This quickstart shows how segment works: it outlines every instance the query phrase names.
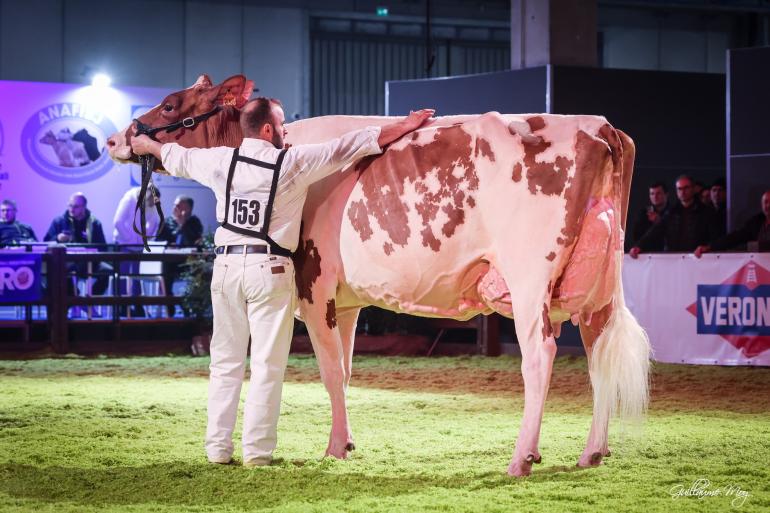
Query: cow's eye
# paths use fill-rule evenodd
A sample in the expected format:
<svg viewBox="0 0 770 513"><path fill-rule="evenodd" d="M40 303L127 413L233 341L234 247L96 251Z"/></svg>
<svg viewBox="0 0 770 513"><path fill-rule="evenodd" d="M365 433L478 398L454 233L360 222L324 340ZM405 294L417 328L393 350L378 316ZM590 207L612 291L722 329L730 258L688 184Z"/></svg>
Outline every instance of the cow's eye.
<svg viewBox="0 0 770 513"><path fill-rule="evenodd" d="M167 112L171 112L173 110L173 106L170 104L165 104L163 108L163 110Z"/></svg>

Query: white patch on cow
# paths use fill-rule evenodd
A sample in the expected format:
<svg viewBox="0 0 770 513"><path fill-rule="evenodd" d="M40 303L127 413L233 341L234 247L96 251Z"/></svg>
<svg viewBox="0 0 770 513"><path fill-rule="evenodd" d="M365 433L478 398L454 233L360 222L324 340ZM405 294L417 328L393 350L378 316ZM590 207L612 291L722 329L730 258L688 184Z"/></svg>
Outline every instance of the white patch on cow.
<svg viewBox="0 0 770 513"><path fill-rule="evenodd" d="M382 196L386 196L390 191L391 190L389 185L385 184L380 189L380 193Z"/></svg>

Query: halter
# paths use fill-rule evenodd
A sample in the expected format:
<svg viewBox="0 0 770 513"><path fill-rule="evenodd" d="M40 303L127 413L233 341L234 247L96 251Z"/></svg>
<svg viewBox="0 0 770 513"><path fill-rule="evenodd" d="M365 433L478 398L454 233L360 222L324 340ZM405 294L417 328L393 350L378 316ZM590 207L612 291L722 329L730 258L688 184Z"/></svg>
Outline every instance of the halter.
<svg viewBox="0 0 770 513"><path fill-rule="evenodd" d="M134 214L133 231L141 236L145 250L151 251L147 242L145 198L148 189L152 182L152 173L156 163L156 157L151 154L138 156L141 167L141 181L139 195ZM217 105L211 110L203 114L193 117L187 117L180 121L159 127L150 127L137 119L133 120L137 125L135 136L146 135L156 142L155 134L162 131L169 133L181 128L191 128L221 111L221 106ZM165 218L156 192L157 188L153 185L150 190L153 197L160 220L157 237L161 232L163 224ZM141 227L136 227L136 214L139 210Z"/></svg>

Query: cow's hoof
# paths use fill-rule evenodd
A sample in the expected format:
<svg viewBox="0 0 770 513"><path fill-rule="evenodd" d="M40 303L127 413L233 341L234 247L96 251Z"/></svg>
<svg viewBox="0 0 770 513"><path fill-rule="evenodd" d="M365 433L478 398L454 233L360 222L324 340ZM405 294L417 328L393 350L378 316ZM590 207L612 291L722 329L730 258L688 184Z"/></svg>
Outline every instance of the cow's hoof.
<svg viewBox="0 0 770 513"><path fill-rule="evenodd" d="M350 452L355 450L356 448L354 443L352 442L348 442L345 447L346 451Z"/></svg>
<svg viewBox="0 0 770 513"><path fill-rule="evenodd" d="M588 454L584 453L580 458L577 464L578 467L592 467L597 466L602 464L602 460L603 456L601 452L594 452Z"/></svg>
<svg viewBox="0 0 770 513"><path fill-rule="evenodd" d="M508 470L508 475L515 477L525 477L531 475L532 462L526 460L516 462L512 461L509 465Z"/></svg>

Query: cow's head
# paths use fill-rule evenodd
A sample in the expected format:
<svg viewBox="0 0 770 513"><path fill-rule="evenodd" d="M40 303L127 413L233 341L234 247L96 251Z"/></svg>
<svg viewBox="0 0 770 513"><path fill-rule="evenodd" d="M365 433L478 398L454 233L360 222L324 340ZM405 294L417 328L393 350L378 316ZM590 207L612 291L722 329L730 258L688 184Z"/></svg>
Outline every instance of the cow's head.
<svg viewBox="0 0 770 513"><path fill-rule="evenodd" d="M221 84L214 86L207 75L201 75L191 87L169 95L158 105L137 119L149 127L165 126L209 112L217 105L223 108L216 114L189 128L181 127L171 132L160 131L154 137L161 142L175 142L186 147L239 146L243 138L239 123L240 109L250 98L255 85L243 75L236 75L229 78ZM127 128L112 135L106 142L111 159L121 163L138 162L137 156L131 151L131 139L136 132L136 123L132 122Z"/></svg>

